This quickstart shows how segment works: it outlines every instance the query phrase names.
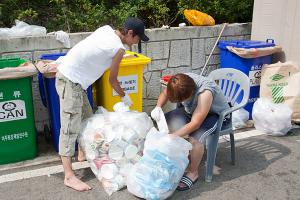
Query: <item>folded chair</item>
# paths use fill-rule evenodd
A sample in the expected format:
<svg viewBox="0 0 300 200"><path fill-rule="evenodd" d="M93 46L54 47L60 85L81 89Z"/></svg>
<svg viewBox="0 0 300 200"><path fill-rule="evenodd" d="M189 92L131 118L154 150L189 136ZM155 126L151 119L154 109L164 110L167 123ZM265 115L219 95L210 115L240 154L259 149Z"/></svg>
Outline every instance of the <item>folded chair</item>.
<svg viewBox="0 0 300 200"><path fill-rule="evenodd" d="M231 152L231 161L234 166L235 162L235 145L233 131L232 123L231 122L224 127L223 123L225 116L231 115L232 112L239 109L243 107L247 104L249 97L250 87L249 78L242 72L232 68L221 68L223 69L218 69L211 72L208 77L213 80L217 82L231 107L225 110L220 114L218 119L216 133L209 135L206 141L207 157L206 167L205 182L212 182L213 171L218 145L219 136L230 134Z"/></svg>

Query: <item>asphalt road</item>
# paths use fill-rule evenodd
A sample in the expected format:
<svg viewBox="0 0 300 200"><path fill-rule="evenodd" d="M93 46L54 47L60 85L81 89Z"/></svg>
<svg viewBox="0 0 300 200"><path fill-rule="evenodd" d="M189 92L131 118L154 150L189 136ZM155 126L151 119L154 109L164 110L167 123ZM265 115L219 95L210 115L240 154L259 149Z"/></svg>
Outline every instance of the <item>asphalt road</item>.
<svg viewBox="0 0 300 200"><path fill-rule="evenodd" d="M178 200L187 199L210 199L215 199L271 200L283 200L287 199L292 200L300 200L300 129L293 131L290 135L283 137L274 137L263 135L237 140L236 145L237 161L235 166L230 165L230 148L229 143L221 143L218 152L216 163L216 168L212 183L206 183L202 177L198 181L191 190L184 192L176 192L169 198ZM80 200L113 199L117 200L138 199L124 189L115 193L109 197L102 188L89 168L76 170L77 174L85 181L94 188L88 192L77 192L63 185L63 173L56 173L49 176L41 176L8 182L0 183L0 200L43 200L54 200L58 199L67 200ZM18 171L21 173L30 170L48 167L54 167L60 164L59 162L54 162L38 166L19 168L20 169L1 171L0 177L6 174L15 173ZM204 174L204 167L202 166L199 173Z"/></svg>

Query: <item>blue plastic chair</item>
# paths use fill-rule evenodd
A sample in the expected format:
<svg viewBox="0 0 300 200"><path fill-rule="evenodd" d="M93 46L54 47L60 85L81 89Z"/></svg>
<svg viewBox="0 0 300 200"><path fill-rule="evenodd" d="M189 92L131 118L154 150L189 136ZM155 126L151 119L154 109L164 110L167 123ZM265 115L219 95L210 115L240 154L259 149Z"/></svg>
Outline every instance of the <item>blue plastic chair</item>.
<svg viewBox="0 0 300 200"><path fill-rule="evenodd" d="M235 162L235 145L233 131L232 126L232 122L223 127L223 123L225 116L230 115L234 111L239 109L243 107L247 104L249 98L250 88L249 78L242 72L232 68L221 68L211 72L208 77L213 80L216 81L222 90L228 102L232 107L220 113L216 131L215 134L209 135L206 141L207 156L206 169L205 182L212 182L213 171L218 145L219 136L224 135L230 134L231 152L231 161L234 166Z"/></svg>

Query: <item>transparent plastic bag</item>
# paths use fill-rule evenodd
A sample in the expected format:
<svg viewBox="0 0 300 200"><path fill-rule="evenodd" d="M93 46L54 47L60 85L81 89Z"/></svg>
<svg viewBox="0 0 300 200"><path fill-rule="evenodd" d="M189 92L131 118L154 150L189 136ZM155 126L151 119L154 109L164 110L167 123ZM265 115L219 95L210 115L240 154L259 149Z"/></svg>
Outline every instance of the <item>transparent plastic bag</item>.
<svg viewBox="0 0 300 200"><path fill-rule="evenodd" d="M249 119L249 112L243 108L237 110L232 113L232 123L234 131L236 129L243 128L247 126L246 123Z"/></svg>
<svg viewBox="0 0 300 200"><path fill-rule="evenodd" d="M45 27L34 25L30 25L22 21L16 20L15 21L16 25L11 28L0 28L0 38L15 37L34 36L45 36L47 31Z"/></svg>
<svg viewBox="0 0 300 200"><path fill-rule="evenodd" d="M147 132L153 127L152 121L146 113L132 112L108 112L102 108L96 113L101 113L95 115L84 122L82 128L79 140L88 161L93 172L99 180L100 180L105 191L110 195L114 192L126 186L126 178L133 166L141 157Z"/></svg>
<svg viewBox="0 0 300 200"><path fill-rule="evenodd" d="M292 111L290 107L284 104L275 104L270 101L270 100L263 98L259 98L254 104L252 114L253 119L255 128L264 132L270 135L277 136L281 136L286 135L289 130L290 130L292 126L291 123Z"/></svg>
<svg viewBox="0 0 300 200"><path fill-rule="evenodd" d="M159 132L153 127L147 135L145 143L144 154L142 158L134 165L127 178L127 187L128 191L138 197L146 199L165 199L172 195L176 188L189 162L188 157L189 152L192 148L192 146L189 142L182 138L171 134L167 134Z"/></svg>

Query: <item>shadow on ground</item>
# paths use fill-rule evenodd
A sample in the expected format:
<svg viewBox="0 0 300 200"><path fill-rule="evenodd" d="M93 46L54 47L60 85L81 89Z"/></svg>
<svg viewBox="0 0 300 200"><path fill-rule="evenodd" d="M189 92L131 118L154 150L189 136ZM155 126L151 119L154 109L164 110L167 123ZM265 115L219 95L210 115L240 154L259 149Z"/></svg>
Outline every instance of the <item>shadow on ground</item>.
<svg viewBox="0 0 300 200"><path fill-rule="evenodd" d="M251 174L257 174L261 176L272 176L261 171L269 167L271 164L289 155L291 151L288 147L281 144L276 141L287 138L292 140L293 135L294 136L298 134L294 134L284 137L276 138L267 136L256 138L250 138L240 141L236 141L236 164L231 166L230 161L230 143L224 143L220 144L217 155L216 162L216 166L214 170L213 183L206 183L203 176L205 168L203 165L200 170L200 174L201 178L199 180L190 191L180 192L175 192L171 199L192 199L201 196L201 193L215 190L226 182Z"/></svg>

